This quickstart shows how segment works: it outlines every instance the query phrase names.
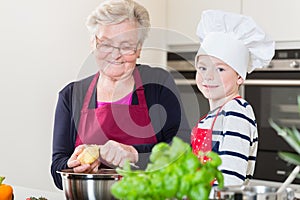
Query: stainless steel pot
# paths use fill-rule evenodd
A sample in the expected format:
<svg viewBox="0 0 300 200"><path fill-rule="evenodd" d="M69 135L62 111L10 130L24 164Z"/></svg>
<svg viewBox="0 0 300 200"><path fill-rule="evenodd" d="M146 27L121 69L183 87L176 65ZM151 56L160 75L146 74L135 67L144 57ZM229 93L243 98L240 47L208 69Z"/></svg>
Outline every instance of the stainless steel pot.
<svg viewBox="0 0 300 200"><path fill-rule="evenodd" d="M294 190L290 188L286 188L283 192L279 193L275 193L278 189L277 187L261 186L229 186L231 187L226 187L222 189L215 188L214 197L215 199L226 200L293 200L294 198Z"/></svg>
<svg viewBox="0 0 300 200"><path fill-rule="evenodd" d="M63 189L67 200L100 200L98 199L109 200L114 199L110 191L111 186L117 181L121 178L114 169L101 169L96 173L91 174L81 173L75 173L71 170L67 170L57 171L61 174L63 183Z"/></svg>

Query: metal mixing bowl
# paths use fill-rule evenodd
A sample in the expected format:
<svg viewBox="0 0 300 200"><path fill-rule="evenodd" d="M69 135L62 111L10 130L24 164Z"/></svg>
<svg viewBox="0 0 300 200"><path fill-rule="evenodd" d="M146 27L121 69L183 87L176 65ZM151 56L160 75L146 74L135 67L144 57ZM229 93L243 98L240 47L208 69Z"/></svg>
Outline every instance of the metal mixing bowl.
<svg viewBox="0 0 300 200"><path fill-rule="evenodd" d="M98 199L109 200L114 199L110 191L111 186L117 181L121 178L114 169L101 169L96 173L91 174L81 173L74 173L71 169L65 170L59 171L57 172L61 174L63 183L63 189L67 200L100 200Z"/></svg>

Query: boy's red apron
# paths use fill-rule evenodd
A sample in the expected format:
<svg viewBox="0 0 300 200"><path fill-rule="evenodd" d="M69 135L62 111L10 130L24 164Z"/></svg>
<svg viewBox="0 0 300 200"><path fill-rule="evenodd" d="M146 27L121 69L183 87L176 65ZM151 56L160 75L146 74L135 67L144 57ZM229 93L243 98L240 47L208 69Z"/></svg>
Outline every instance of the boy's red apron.
<svg viewBox="0 0 300 200"><path fill-rule="evenodd" d="M210 129L206 129L198 128L198 123L207 116L208 115L206 115L201 118L200 119L196 125L196 126L193 127L191 137L191 141L193 153L198 156L199 151L203 152L207 152L212 150L212 131L216 120L220 110L221 110L222 106L221 106L217 112L216 116L215 116L212 124ZM206 160L206 158L204 158L204 163Z"/></svg>
<svg viewBox="0 0 300 200"><path fill-rule="evenodd" d="M138 144L147 144L156 143L157 141L154 130L151 123L145 98L143 85L140 76L139 72L136 68L133 74L136 86L136 91L138 99L138 105L112 104L111 103L103 105L97 108L89 109L88 106L90 101L100 73L96 74L89 87L85 97L81 113L77 134L75 146L82 144L97 144L102 145L109 140L114 140L121 143L129 145Z"/></svg>
<svg viewBox="0 0 300 200"><path fill-rule="evenodd" d="M219 114L219 113L225 104L225 102L218 110L215 116L212 124L210 129L206 129L198 128L198 124L201 120L207 116L207 115L201 118L195 127L193 127L191 137L191 141L193 153L198 156L199 151L206 152L211 151L212 149L212 133L215 122ZM208 158L203 158L204 163L207 159ZM233 98L241 98L240 96Z"/></svg>

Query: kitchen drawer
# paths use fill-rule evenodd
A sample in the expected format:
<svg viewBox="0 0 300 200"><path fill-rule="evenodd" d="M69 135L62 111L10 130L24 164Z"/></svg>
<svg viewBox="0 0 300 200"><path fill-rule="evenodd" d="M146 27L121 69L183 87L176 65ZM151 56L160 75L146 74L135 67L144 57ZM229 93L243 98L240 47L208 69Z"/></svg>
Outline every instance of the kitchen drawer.
<svg viewBox="0 0 300 200"><path fill-rule="evenodd" d="M294 169L295 166L287 163L281 159L278 155L278 152L262 151L258 151L258 153L255 170L254 177L254 179L266 180L271 181L284 182L288 176L290 172ZM295 179L293 183L295 184L299 184L300 183L300 179Z"/></svg>

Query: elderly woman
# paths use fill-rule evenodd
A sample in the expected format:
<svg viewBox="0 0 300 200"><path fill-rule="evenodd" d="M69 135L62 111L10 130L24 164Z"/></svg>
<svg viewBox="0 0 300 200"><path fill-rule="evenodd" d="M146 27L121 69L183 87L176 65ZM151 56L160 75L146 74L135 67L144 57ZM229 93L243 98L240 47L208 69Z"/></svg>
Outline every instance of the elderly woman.
<svg viewBox="0 0 300 200"><path fill-rule="evenodd" d="M189 141L190 132L181 103L180 96L171 75L166 71L160 68L152 68L148 66L135 64L141 53L141 48L150 28L149 16L146 9L132 0L110 0L102 3L87 19L87 26L92 36L93 53L100 71L90 77L69 84L59 92L59 97L56 109L53 139L53 149L51 171L56 186L62 190L62 183L60 175L55 171L70 168L75 172L89 173L97 171L99 166L105 164L103 167L111 167L122 166L127 159L141 167L145 167L151 149L157 142L170 142L175 135L180 135L185 141ZM81 164L77 158L82 149L83 144L96 144L101 145L100 152L100 159L90 164Z"/></svg>

